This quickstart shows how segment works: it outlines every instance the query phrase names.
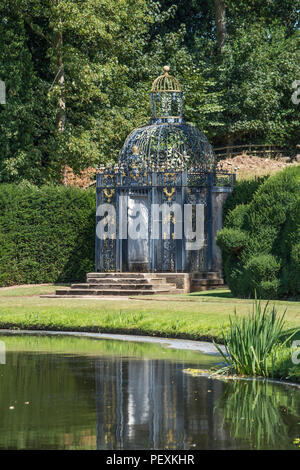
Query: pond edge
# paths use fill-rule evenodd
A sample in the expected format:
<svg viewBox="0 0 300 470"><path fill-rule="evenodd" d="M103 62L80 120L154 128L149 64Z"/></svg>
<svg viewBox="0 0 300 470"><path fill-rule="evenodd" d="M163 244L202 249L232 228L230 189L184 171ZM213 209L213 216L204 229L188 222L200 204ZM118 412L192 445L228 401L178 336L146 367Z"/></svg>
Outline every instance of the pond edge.
<svg viewBox="0 0 300 470"><path fill-rule="evenodd" d="M83 337L97 339L107 339L121 341L127 341L159 344L164 347L174 349L198 351L208 355L221 356L217 350L213 343L204 341L188 340L146 336L141 336L125 334L123 335L119 334L101 333L62 331L40 330L22 330L0 329L0 334L11 335L25 335L48 336L53 335ZM219 380L263 381L281 385L288 385L300 389L300 384L286 380L282 380L262 377L252 377L236 376L227 378L221 375L213 374L199 374L199 376L205 376ZM225 346L220 346L225 351Z"/></svg>

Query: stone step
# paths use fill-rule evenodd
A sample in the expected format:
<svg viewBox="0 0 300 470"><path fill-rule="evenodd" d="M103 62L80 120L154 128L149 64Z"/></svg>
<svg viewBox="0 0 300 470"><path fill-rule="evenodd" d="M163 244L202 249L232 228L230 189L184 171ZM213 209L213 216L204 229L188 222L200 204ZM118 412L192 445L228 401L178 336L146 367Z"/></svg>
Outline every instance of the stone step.
<svg viewBox="0 0 300 470"><path fill-rule="evenodd" d="M109 273L101 273L96 272L92 273L87 273L87 279L91 278L95 279L96 278L117 278L136 279L145 279L145 274L143 273L130 273L132 272L126 273L122 273L118 272L114 273L113 272Z"/></svg>
<svg viewBox="0 0 300 470"><path fill-rule="evenodd" d="M105 285L115 285L122 284L133 285L131 284L140 285L145 285L158 284L165 283L165 279L163 278L144 278L140 279L130 278L87 278L86 284L87 283L97 285Z"/></svg>
<svg viewBox="0 0 300 470"><path fill-rule="evenodd" d="M71 289L105 289L103 290L111 289L115 290L117 289L144 290L149 290L153 289L153 285L150 283L143 284L131 283L130 284L124 283L103 283L101 282L97 283L72 284ZM176 287L175 285L163 283L159 283L160 287L166 289L170 288L173 289Z"/></svg>
<svg viewBox="0 0 300 470"><path fill-rule="evenodd" d="M91 295L75 295L71 294L67 295L53 294L54 295L48 294L44 294L46 295L40 295L41 298L47 298L66 299L87 299L91 300L96 299L102 299L102 296L98 295L99 296ZM124 297L124 294L118 294L118 297ZM108 298L109 297L105 295L104 300ZM117 297L117 295L114 295L110 297Z"/></svg>
<svg viewBox="0 0 300 470"><path fill-rule="evenodd" d="M148 279L144 278L127 278L119 277L111 278L113 277L107 278L98 278L88 277L87 280L88 283L92 283L97 284L97 283L110 284L119 284L117 283L129 284L133 283L138 284L149 284L149 283Z"/></svg>
<svg viewBox="0 0 300 470"><path fill-rule="evenodd" d="M154 278L150 277L152 278L147 278L147 282L148 282L153 285L160 285L164 284L168 286L172 286L176 287L176 284L170 283L166 283L166 279L164 278Z"/></svg>
<svg viewBox="0 0 300 470"><path fill-rule="evenodd" d="M186 273L135 273L129 272L125 273L115 272L106 273L92 272L87 274L87 282L83 283L77 282L72 284L70 288L65 288L56 291L55 296L63 298L81 298L85 297L97 298L97 296L133 296L159 294L178 294L187 292L185 284L190 282L191 292L210 290L216 288L224 288L224 281L220 272L205 272L193 273L191 276Z"/></svg>
<svg viewBox="0 0 300 470"><path fill-rule="evenodd" d="M164 290L164 289L139 290L129 289L124 290L112 289L71 289L67 290L66 288L62 290L56 290L56 296L93 296L104 295L108 296L112 295L125 296L144 295L148 295L164 293L168 293L169 289Z"/></svg>

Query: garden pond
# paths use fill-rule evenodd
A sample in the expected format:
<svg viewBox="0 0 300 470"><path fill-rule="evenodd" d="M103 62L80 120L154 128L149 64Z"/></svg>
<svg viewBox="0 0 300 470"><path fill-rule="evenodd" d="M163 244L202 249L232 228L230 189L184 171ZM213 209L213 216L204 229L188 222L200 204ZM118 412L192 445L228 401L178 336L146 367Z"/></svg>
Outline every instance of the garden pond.
<svg viewBox="0 0 300 470"><path fill-rule="evenodd" d="M3 333L0 337L1 344L0 385L0 449L137 449L300 449L300 389L290 385L254 380L234 380L222 381L203 376L197 377L183 372L189 368L208 368L220 362L220 357L189 349L174 349L163 343L151 343L59 335L28 335Z"/></svg>

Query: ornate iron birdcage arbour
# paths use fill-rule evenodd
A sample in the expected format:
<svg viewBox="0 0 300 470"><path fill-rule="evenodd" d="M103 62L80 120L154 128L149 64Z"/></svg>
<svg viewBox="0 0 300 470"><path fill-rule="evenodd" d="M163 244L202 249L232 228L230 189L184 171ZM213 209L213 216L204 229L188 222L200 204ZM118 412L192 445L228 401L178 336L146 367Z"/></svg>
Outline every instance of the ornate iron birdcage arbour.
<svg viewBox="0 0 300 470"><path fill-rule="evenodd" d="M164 167L177 169L179 166L186 169L195 168L210 172L215 171L215 156L213 150L206 137L196 127L184 122L183 117L183 95L179 81L169 74L169 67L165 66L164 73L153 82L151 93L151 115L150 125L135 129L127 138L120 153L119 164L126 166L136 165L147 167L151 166L157 170Z"/></svg>
<svg viewBox="0 0 300 470"><path fill-rule="evenodd" d="M99 168L97 172L97 209L102 204L112 204L115 208L115 231L113 237L96 237L96 271L151 271L166 272L210 270L213 266L213 241L214 235L213 212L213 192L222 192L222 188L227 191L234 184L234 176L224 172L217 172L214 152L206 137L196 127L184 122L183 115L183 92L177 79L169 75L169 67L165 66L163 74L153 81L151 93L151 117L150 124L136 129L128 136L120 153L119 164L114 167ZM200 249L188 252L186 248L189 240L185 239L183 215L180 221L182 228L182 238L176 238L174 229L175 219L173 204L177 204L183 209L186 204L201 205L203 212L204 239ZM143 258L134 261L133 242L128 238L123 238L124 223L128 228L133 221L130 211L133 203L138 203L142 207L147 233L147 241L139 246L135 241L135 250L145 253ZM152 238L153 208L155 204L170 206L170 213L167 218L159 215L160 232L158 240ZM97 224L101 217L97 215Z"/></svg>

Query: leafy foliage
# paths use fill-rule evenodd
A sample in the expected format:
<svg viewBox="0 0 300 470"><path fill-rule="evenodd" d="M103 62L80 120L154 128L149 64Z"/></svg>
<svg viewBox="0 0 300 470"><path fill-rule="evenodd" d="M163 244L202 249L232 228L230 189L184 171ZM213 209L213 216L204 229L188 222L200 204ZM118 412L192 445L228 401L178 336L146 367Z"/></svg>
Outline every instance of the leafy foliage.
<svg viewBox="0 0 300 470"><path fill-rule="evenodd" d="M7 86L7 104L0 107L0 182L28 181L40 185L50 182L60 182L62 168L67 164L77 172L88 166L116 161L126 136L135 127L147 123L149 115L148 93L152 81L167 63L185 87L185 115L187 122L192 121L216 144L247 142L273 143L293 147L299 141L298 108L291 103L292 83L299 74L299 37L297 31L297 10L300 2L286 1L284 7L279 0L261 1L228 1L226 10L228 37L222 55L217 54L214 1L181 0L175 3L171 0L100 0L2 0L0 7L0 79L5 81Z"/></svg>
<svg viewBox="0 0 300 470"><path fill-rule="evenodd" d="M224 137L236 143L248 142L265 143L294 147L299 140L298 109L291 101L292 89L292 84L299 73L299 37L297 33L287 36L286 28L276 23L267 27L259 21L255 24L241 25L229 39L224 51L218 82L220 87L224 92L222 103L225 109L223 113L224 123Z"/></svg>
<svg viewBox="0 0 300 470"><path fill-rule="evenodd" d="M270 376L272 372L269 367L268 359L274 348L279 343L284 327L284 314L279 316L274 306L270 310L267 303L263 309L261 302L255 299L252 311L248 316L241 318L237 316L236 311L234 317L230 317L230 324L229 331L223 334L223 344L225 345L226 353L217 345L216 345L231 372L241 375L260 376Z"/></svg>

